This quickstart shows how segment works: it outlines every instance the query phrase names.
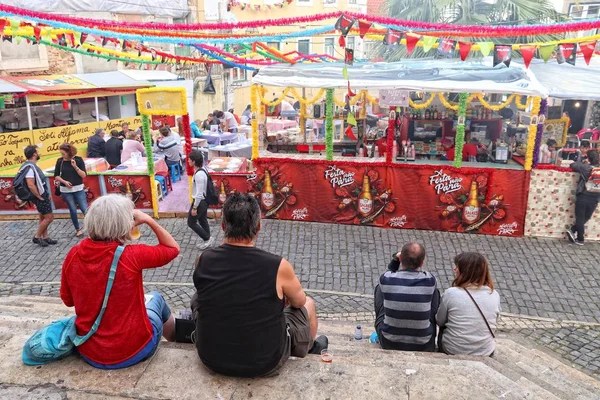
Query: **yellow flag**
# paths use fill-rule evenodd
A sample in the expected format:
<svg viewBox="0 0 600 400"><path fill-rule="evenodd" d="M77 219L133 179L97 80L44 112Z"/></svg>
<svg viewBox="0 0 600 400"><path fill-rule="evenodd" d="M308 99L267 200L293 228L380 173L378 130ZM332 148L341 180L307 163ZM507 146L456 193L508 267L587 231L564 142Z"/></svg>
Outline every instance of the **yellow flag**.
<svg viewBox="0 0 600 400"><path fill-rule="evenodd" d="M479 42L478 44L481 52L483 56L488 56L494 46L494 43L492 42Z"/></svg>

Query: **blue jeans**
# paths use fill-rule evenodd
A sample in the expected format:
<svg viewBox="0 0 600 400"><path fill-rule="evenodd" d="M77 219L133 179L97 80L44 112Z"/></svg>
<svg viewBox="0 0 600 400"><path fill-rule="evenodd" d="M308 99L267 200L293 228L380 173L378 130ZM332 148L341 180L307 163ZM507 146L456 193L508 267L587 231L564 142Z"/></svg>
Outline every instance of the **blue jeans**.
<svg viewBox="0 0 600 400"><path fill-rule="evenodd" d="M87 198L85 190L80 190L82 191L67 193L61 193L61 196L67 204L72 222L76 230L79 231L80 229L77 212L77 205L84 215L87 211L88 206L87 202Z"/></svg>
<svg viewBox="0 0 600 400"><path fill-rule="evenodd" d="M171 316L171 310L160 293L154 291L149 294L153 297L146 305L147 314L153 329L153 336L146 346L137 353L128 359L118 364L99 364L88 359L82 355L82 359L94 367L101 369L118 369L130 367L151 357L156 352L163 333L163 325L168 321Z"/></svg>

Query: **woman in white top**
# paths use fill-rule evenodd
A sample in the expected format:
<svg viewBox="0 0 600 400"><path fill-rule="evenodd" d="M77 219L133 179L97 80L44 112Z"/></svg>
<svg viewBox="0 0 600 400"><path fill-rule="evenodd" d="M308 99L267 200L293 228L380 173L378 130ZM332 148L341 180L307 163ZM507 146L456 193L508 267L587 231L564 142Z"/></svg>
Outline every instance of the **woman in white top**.
<svg viewBox="0 0 600 400"><path fill-rule="evenodd" d="M130 159L133 152L141 152L145 157L145 149L143 144L137 140L137 133L134 131L127 131L126 138L123 142L123 147L121 155L121 163L123 163Z"/></svg>
<svg viewBox="0 0 600 400"><path fill-rule="evenodd" d="M494 285L487 260L481 254L473 252L465 252L455 257L454 261L455 265L453 269L456 277L451 287L443 294L436 318L437 323L440 327L440 334L438 338L438 346L441 352L458 355L492 356L495 350L495 332L500 311L500 296L494 289Z"/></svg>

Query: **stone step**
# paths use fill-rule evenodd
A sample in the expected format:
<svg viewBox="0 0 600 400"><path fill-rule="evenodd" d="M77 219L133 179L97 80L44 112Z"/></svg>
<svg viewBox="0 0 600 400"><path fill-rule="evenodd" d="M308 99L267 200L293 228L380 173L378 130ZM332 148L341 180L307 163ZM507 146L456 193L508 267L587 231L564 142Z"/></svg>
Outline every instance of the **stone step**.
<svg viewBox="0 0 600 400"><path fill-rule="evenodd" d="M499 338L495 358L448 356L441 354L386 351L366 340L353 340L354 324L335 321L320 322L319 332L329 337L333 360L331 364L321 362L320 357L310 355L303 359L290 359L277 378L235 379L212 373L202 366L193 345L162 343L159 350L151 360L123 370L105 371L94 369L75 356L41 367L25 367L20 360L22 345L34 331L54 320L71 314L72 310L64 307L58 298L34 297L0 297L0 399L44 398L99 399L143 398L148 399L325 399L483 399L539 399L543 400L566 399L600 399L600 383L539 350L503 337ZM371 326L362 326L365 338L373 331Z"/></svg>

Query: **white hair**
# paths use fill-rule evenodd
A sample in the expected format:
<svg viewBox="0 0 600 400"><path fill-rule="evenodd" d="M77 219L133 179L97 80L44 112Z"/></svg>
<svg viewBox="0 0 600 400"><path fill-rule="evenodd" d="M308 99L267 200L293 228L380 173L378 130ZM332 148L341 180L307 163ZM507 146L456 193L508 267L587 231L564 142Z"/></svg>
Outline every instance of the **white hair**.
<svg viewBox="0 0 600 400"><path fill-rule="evenodd" d="M134 204L131 200L124 196L116 194L108 194L97 199L92 203L85 215L84 224L90 238L96 241L118 241L122 243L131 240L130 232L134 225L134 219L133 214L134 208Z"/></svg>

